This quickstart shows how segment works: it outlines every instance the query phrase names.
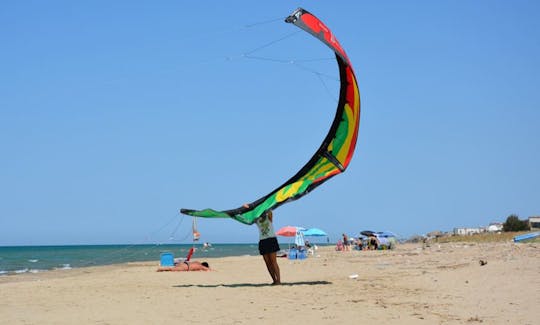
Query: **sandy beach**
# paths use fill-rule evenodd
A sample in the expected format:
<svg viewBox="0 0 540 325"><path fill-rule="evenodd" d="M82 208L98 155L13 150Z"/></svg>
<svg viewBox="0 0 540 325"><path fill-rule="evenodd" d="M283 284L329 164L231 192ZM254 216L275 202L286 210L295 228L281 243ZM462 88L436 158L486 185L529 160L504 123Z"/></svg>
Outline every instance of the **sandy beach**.
<svg viewBox="0 0 540 325"><path fill-rule="evenodd" d="M421 244L404 244L391 251L363 251L337 252L331 247L320 248L313 257L303 260L278 259L284 285L269 286L270 279L261 256L251 256L208 259L214 272L156 272L158 261L151 263L136 263L0 277L0 324L148 324L171 323L220 324L251 324L255 323L308 324L367 323L390 324L540 324L540 250L538 244L503 243L460 243L430 244L427 248ZM482 266L480 260L488 263Z"/></svg>

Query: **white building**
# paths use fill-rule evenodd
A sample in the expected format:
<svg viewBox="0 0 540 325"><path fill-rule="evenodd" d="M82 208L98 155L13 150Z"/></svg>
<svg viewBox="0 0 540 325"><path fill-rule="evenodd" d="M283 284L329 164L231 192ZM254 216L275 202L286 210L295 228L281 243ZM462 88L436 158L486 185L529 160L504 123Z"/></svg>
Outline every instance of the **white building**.
<svg viewBox="0 0 540 325"><path fill-rule="evenodd" d="M540 216L533 216L528 218L529 225L531 230L536 230L540 229Z"/></svg>
<svg viewBox="0 0 540 325"><path fill-rule="evenodd" d="M486 228L481 227L478 227L474 228L454 228L454 235L461 235L461 236L477 234L484 232L486 232Z"/></svg>
<svg viewBox="0 0 540 325"><path fill-rule="evenodd" d="M495 223L490 223L490 224L487 228L487 232L501 232L503 229L503 223L493 222Z"/></svg>

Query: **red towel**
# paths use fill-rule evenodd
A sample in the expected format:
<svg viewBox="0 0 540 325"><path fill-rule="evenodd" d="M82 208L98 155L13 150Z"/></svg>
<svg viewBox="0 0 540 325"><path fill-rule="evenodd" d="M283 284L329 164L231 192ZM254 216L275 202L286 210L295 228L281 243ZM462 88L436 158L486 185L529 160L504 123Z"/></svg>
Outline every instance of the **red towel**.
<svg viewBox="0 0 540 325"><path fill-rule="evenodd" d="M193 247L191 248L190 249L186 258L187 261L189 261L194 252L195 248Z"/></svg>

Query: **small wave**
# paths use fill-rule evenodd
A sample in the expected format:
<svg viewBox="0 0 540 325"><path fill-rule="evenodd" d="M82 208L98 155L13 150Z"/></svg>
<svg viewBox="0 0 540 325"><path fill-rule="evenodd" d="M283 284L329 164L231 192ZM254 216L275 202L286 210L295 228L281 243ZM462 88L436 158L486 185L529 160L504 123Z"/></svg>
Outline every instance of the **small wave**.
<svg viewBox="0 0 540 325"><path fill-rule="evenodd" d="M64 270L68 270L72 269L71 265L69 264L62 264L62 266L56 269Z"/></svg>
<svg viewBox="0 0 540 325"><path fill-rule="evenodd" d="M16 270L12 273L18 274L25 273L29 271L29 269L27 268L23 268L25 269Z"/></svg>
<svg viewBox="0 0 540 325"><path fill-rule="evenodd" d="M1 270L0 271L0 276L5 275L9 274L8 273L7 271Z"/></svg>
<svg viewBox="0 0 540 325"><path fill-rule="evenodd" d="M31 269L27 272L32 273L39 273L44 271L45 270L35 269Z"/></svg>
<svg viewBox="0 0 540 325"><path fill-rule="evenodd" d="M33 263L35 263L39 261L38 259L29 259L28 262Z"/></svg>

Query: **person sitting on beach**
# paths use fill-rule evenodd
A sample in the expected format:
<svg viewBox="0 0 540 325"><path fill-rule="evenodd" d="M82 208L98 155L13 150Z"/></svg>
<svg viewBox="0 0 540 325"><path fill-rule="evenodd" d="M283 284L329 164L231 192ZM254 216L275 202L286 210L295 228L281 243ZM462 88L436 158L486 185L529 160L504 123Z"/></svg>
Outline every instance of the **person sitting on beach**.
<svg viewBox="0 0 540 325"><path fill-rule="evenodd" d="M312 244L307 240L305 242L305 246L307 249L308 254L313 255L314 255L314 248Z"/></svg>
<svg viewBox="0 0 540 325"><path fill-rule="evenodd" d="M376 236L375 237L374 235L369 237L369 249L373 250L377 250L379 246L379 242Z"/></svg>
<svg viewBox="0 0 540 325"><path fill-rule="evenodd" d="M336 245L336 251L342 251L344 250L343 246L343 242L340 240L342 239L338 240L338 241Z"/></svg>
<svg viewBox="0 0 540 325"><path fill-rule="evenodd" d="M359 250L363 250L363 242L361 238L359 237L356 241L356 249Z"/></svg>
<svg viewBox="0 0 540 325"><path fill-rule="evenodd" d="M172 267L159 267L157 271L159 272L168 271L211 271L211 270L208 263L206 262L192 261L184 261L180 263L178 263Z"/></svg>

